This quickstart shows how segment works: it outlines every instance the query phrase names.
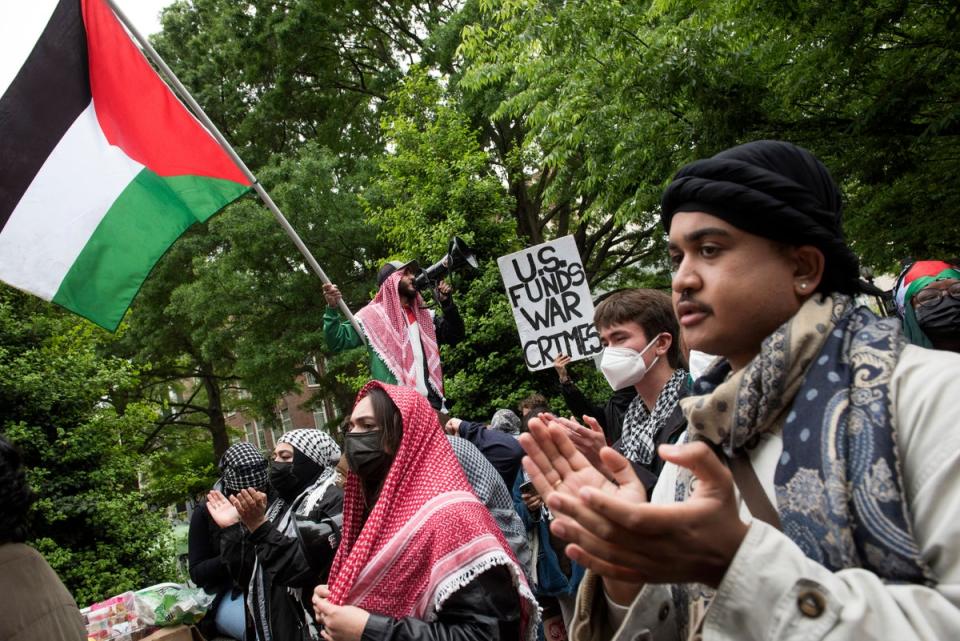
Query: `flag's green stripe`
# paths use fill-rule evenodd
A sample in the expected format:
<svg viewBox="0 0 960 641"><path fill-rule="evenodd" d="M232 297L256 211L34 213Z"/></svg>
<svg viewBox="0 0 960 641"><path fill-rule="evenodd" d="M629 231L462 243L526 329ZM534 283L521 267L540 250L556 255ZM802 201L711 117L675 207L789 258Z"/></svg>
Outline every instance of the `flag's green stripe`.
<svg viewBox="0 0 960 641"><path fill-rule="evenodd" d="M227 204L247 191L248 187L226 180L193 176L160 177L149 169L143 169L113 203L61 283L53 301L112 331L118 326L125 312L155 264L177 238L192 225L206 220Z"/></svg>

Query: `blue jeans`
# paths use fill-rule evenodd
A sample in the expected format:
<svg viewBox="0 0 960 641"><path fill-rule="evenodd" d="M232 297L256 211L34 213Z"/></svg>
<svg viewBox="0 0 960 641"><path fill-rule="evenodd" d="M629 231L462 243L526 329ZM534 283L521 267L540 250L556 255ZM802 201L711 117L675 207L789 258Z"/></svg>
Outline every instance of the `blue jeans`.
<svg viewBox="0 0 960 641"><path fill-rule="evenodd" d="M245 623L245 610L244 595L240 594L234 598L229 591L223 597L218 605L215 615L215 621L216 627L219 633L231 637L240 641L244 641Z"/></svg>

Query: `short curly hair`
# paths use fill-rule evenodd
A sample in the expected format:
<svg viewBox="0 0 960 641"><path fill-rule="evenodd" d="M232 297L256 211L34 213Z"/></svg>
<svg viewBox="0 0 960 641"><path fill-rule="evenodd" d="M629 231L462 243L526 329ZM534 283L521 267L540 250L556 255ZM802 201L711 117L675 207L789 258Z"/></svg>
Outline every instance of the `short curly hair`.
<svg viewBox="0 0 960 641"><path fill-rule="evenodd" d="M36 497L27 484L20 451L2 436L0 436L0 544L13 542L20 543L27 539L27 512Z"/></svg>

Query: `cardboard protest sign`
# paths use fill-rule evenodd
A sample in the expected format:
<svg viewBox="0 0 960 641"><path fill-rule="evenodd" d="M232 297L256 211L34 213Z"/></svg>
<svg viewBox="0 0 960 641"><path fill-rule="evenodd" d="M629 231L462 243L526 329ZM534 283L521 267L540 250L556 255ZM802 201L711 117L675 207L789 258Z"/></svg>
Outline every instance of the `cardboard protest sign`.
<svg viewBox="0 0 960 641"><path fill-rule="evenodd" d="M531 372L551 367L554 359L561 352L576 360L592 356L602 351L600 340L592 321L594 309L585 273L573 236L567 236L498 258L498 265L517 325L525 361Z"/></svg>

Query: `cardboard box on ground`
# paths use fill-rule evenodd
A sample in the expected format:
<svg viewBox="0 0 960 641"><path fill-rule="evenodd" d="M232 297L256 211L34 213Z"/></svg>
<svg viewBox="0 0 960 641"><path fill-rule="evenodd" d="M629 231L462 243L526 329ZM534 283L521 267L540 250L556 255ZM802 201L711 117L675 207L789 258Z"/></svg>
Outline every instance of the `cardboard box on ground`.
<svg viewBox="0 0 960 641"><path fill-rule="evenodd" d="M178 625L176 626L162 628L151 634L143 638L142 641L206 641L195 626Z"/></svg>

